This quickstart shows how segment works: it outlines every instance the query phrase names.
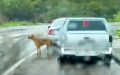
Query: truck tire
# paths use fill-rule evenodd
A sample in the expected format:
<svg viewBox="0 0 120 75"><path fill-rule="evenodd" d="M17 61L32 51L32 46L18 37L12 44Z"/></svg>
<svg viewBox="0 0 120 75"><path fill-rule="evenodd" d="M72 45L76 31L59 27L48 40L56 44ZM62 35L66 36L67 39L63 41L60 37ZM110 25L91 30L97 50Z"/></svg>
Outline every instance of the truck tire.
<svg viewBox="0 0 120 75"><path fill-rule="evenodd" d="M110 67L111 64L112 54L108 54L110 55L105 55L104 60L104 64L108 67Z"/></svg>
<svg viewBox="0 0 120 75"><path fill-rule="evenodd" d="M64 57L63 56L59 56L58 59L59 64L62 65L65 63Z"/></svg>

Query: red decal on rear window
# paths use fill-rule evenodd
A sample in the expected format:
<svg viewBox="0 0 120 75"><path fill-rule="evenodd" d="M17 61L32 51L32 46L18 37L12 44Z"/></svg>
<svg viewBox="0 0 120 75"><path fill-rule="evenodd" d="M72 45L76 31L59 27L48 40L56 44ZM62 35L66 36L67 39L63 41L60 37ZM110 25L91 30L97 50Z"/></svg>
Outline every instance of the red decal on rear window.
<svg viewBox="0 0 120 75"><path fill-rule="evenodd" d="M83 21L83 27L86 28L89 26L89 21Z"/></svg>

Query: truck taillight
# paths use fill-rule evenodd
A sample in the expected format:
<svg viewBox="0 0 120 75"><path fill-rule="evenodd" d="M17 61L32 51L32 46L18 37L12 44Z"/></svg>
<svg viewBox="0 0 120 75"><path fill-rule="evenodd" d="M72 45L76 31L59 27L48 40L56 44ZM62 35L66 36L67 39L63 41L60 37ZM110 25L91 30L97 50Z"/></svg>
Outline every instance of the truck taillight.
<svg viewBox="0 0 120 75"><path fill-rule="evenodd" d="M49 29L48 34L49 35L53 35L54 33L54 29Z"/></svg>

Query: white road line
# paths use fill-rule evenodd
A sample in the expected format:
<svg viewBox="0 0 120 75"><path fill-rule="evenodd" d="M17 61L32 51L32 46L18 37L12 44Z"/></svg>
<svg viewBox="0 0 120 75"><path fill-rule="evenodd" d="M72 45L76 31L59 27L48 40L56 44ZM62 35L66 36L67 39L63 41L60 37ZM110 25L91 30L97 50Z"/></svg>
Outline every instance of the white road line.
<svg viewBox="0 0 120 75"><path fill-rule="evenodd" d="M2 75L8 75L12 72L19 66L21 65L19 64L22 64L26 59L31 57L32 56L36 53L36 51L35 49L32 53L25 57L20 60L14 64L14 65L9 68L4 72L3 73ZM41 51L45 49L42 48L47 47L45 45L41 47Z"/></svg>
<svg viewBox="0 0 120 75"><path fill-rule="evenodd" d="M3 41L0 41L0 45L2 42Z"/></svg>
<svg viewBox="0 0 120 75"><path fill-rule="evenodd" d="M1 40L4 38L1 36L0 37L0 44L3 42Z"/></svg>
<svg viewBox="0 0 120 75"><path fill-rule="evenodd" d="M0 36L0 40L4 37Z"/></svg>
<svg viewBox="0 0 120 75"><path fill-rule="evenodd" d="M12 66L5 71L2 75L7 75L14 71L16 68L28 58L32 56L32 55L36 53L36 51L33 51L32 53L25 57L20 60Z"/></svg>

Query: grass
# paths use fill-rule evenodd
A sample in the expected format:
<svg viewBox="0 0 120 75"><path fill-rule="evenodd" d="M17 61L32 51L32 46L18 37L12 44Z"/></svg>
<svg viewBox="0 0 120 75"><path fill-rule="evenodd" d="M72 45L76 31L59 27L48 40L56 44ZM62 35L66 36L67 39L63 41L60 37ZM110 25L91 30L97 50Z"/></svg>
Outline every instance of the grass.
<svg viewBox="0 0 120 75"><path fill-rule="evenodd" d="M119 38L120 36L120 30L116 30L116 34Z"/></svg>
<svg viewBox="0 0 120 75"><path fill-rule="evenodd" d="M0 28L13 26L25 26L30 25L34 25L36 23L25 21L10 21L12 22L7 22L0 24Z"/></svg>

